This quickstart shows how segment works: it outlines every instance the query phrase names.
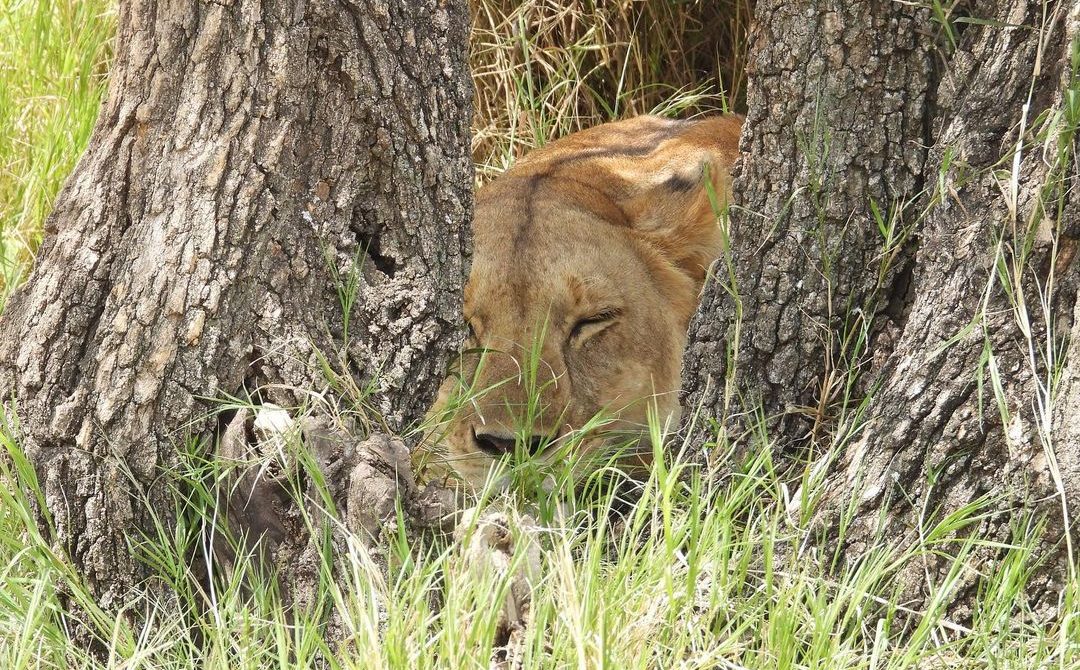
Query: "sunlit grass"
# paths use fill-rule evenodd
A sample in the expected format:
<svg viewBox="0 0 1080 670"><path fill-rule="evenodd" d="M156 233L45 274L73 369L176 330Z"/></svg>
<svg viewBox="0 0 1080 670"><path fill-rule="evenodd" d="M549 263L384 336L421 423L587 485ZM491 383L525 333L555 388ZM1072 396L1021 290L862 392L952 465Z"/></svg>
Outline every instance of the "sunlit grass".
<svg viewBox="0 0 1080 670"><path fill-rule="evenodd" d="M593 487L589 495L563 490L566 502L552 521L518 527L519 552L525 533L542 547L542 565L525 628L510 639L496 627L507 576L469 568L460 543L437 535L387 537L389 571L357 538L347 540L345 556L328 550L320 557L320 610L286 610L268 578L254 578L258 567L242 558L228 575L217 569L212 592L199 589L190 575L200 573L209 553L189 550L223 520L213 504L230 466L200 458L192 448L169 480L184 495L185 523L142 541L139 549L177 596L151 605L146 618L74 615L73 604L93 605L76 573L36 529L30 502L40 491L8 427L0 437L6 456L0 477L22 484L0 495L0 567L6 583L0 594L0 667L161 667L223 669L281 667L380 668L484 668L509 655L526 668L874 668L981 667L991 658L1001 667L1077 667L1080 645L1073 614L1078 583L1067 583L1059 619L1035 626L1023 596L1038 561L1038 525L1018 522L1009 543L992 545L975 535L960 540L955 532L1000 511L988 499L932 520L914 540L887 539L857 555L835 556L836 538L825 538L788 511L784 482L798 476L773 464L768 442L727 459L734 467L714 474L679 458L659 462L645 481ZM925 609L911 609L899 600L899 575L931 556L945 561L927 580ZM526 496L491 493L483 504L521 521L535 514L537 501ZM969 618L950 621L948 605L973 574L980 584ZM89 658L69 636L72 630L88 630L110 650L110 659ZM341 635L333 634L326 621L336 621ZM986 548L994 548L995 560L985 561Z"/></svg>
<svg viewBox="0 0 1080 670"><path fill-rule="evenodd" d="M0 310L11 290L23 279L41 239L43 224L62 185L87 144L104 94L112 38L115 28L114 3L107 0L0 0Z"/></svg>

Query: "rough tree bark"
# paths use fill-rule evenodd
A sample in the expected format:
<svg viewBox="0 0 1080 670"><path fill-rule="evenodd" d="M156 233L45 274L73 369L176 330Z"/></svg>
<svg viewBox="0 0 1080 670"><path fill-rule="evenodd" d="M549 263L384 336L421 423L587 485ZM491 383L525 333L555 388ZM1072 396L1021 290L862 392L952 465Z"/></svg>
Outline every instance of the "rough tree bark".
<svg viewBox="0 0 1080 670"><path fill-rule="evenodd" d="M880 537L895 539L917 533L922 514L945 513L988 494L1004 512L986 520L979 531L1004 538L1022 506L1051 516L1050 541L1062 539L1064 503L1080 508L1080 442L1075 415L1080 364L1074 336L1068 357L1062 342L1073 326L1078 274L1075 258L1080 217L1076 153L1076 78L1069 61L1077 45L1080 10L1073 3L985 0L966 4L969 20L954 23L957 44L928 47L942 29L918 3L765 2L757 3L742 158L736 170L731 220L737 299L721 281L710 285L693 324L684 370L688 414L698 407L717 415L762 404L782 445L809 446L826 478L818 517L827 525L854 495L860 508L845 536L851 557ZM848 368L860 365L860 392L872 397L865 417L837 414ZM1053 603L1060 562L1034 590L1032 598ZM895 214L898 243L886 250L873 207L888 221ZM870 340L863 352L852 346L860 332ZM722 353L730 345L738 363L729 367Z"/></svg>
<svg viewBox="0 0 1080 670"><path fill-rule="evenodd" d="M748 109L743 132L743 157L736 167L731 228L736 239L730 260L736 272L744 325L739 346L739 390L758 396L771 416L796 403L812 406L821 386L829 330L838 330L850 303L860 307L872 300L878 275L874 260L880 250L867 202L872 197L883 207L922 188L930 57L926 12L903 3L757 2L748 73ZM734 299L716 282L705 292L684 361L685 388L695 390L687 404L721 410L727 401L723 352L727 346ZM805 432L806 421L793 414L781 417L786 433Z"/></svg>
<svg viewBox="0 0 1080 670"><path fill-rule="evenodd" d="M0 390L18 411L21 441L36 468L60 543L85 575L106 608L120 605L145 575L125 542L148 529L147 508L170 510L158 478L177 458L176 446L188 436L209 437L216 427L206 398L262 388L262 399L289 399L286 386L322 389L316 351L326 354L362 386L376 379L372 403L393 429L419 418L435 391L446 356L459 342L460 291L469 251L472 175L469 147L471 81L466 67L467 3L457 0L156 2L122 1L110 90L88 150L60 195L31 277L9 303L0 323ZM353 277L359 278L353 304L341 293Z"/></svg>

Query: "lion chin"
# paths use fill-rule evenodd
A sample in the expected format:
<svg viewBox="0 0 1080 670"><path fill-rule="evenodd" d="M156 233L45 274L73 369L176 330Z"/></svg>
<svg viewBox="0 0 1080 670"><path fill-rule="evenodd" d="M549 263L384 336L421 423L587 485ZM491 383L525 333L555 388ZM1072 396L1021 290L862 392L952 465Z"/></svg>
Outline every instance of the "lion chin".
<svg viewBox="0 0 1080 670"><path fill-rule="evenodd" d="M464 313L470 336L429 413L429 428L418 455L435 472L450 472L475 488L485 484L494 466L516 458L551 467L566 465L580 473L615 460L630 466L647 464L653 451L647 432L651 420L673 428L678 423L681 363L687 327L709 268L720 252L722 241L717 212L726 202L743 119L734 115L681 121L645 116L576 132L529 154L476 194L473 267L464 291Z"/></svg>

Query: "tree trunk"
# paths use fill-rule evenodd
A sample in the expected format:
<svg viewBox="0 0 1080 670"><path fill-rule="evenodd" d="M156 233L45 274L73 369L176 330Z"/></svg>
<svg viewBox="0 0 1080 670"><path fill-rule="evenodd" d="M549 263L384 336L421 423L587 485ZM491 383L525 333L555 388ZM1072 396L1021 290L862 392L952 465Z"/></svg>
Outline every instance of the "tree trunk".
<svg viewBox="0 0 1080 670"><path fill-rule="evenodd" d="M906 3L858 3L840 6L830 2L785 3L758 2L748 74L750 86L741 160L736 166L731 223L735 243L728 260L736 275L732 288L723 269L707 291L693 325L684 367L685 387L694 391L686 406L702 405L718 415L724 413L738 392L756 395L770 416L778 414L785 435L805 434L816 418L817 399L831 390L822 386L836 373L831 354L851 307L871 308L898 273L895 268L883 279L874 259L881 252L869 205L871 199L884 209L922 189L931 54L925 36L927 13ZM737 347L738 365L729 370L722 352L729 346ZM728 328L737 308L741 310L741 333Z"/></svg>
<svg viewBox="0 0 1080 670"><path fill-rule="evenodd" d="M442 377L443 362L459 341L460 292L469 252L472 176L469 146L471 83L466 63L467 3L458 0L172 2L123 1L110 92L88 149L59 197L32 275L0 319L0 390L17 404L22 444L36 467L60 542L107 607L119 606L145 575L125 543L150 528L147 509L172 509L158 480L163 468L176 464L178 443L213 435L210 397L255 392L261 400L293 401L289 387L322 390L321 354L358 387L374 389L365 399L393 430L420 418Z"/></svg>
<svg viewBox="0 0 1080 670"><path fill-rule="evenodd" d="M733 274L710 284L692 327L684 371L687 412L723 417L760 406L779 444L802 447L824 478L824 500L812 510L820 520L836 520L853 496L860 507L844 536L852 556L881 537L910 536L928 521L921 514L945 514L988 494L1013 513L1021 503L1055 518L1049 540L1063 537L1063 508L1080 504L1080 433L1068 407L1077 407L1080 355L1064 355L1064 339L1073 327L1078 275L1074 258L1080 228L1075 129L1080 116L1076 63L1079 11L1069 3L989 0L967 4L969 14L945 28L913 3L757 3L742 158L736 170L731 218ZM1007 538L1012 513L987 519L981 532ZM943 36L940 49L927 48L934 34Z"/></svg>

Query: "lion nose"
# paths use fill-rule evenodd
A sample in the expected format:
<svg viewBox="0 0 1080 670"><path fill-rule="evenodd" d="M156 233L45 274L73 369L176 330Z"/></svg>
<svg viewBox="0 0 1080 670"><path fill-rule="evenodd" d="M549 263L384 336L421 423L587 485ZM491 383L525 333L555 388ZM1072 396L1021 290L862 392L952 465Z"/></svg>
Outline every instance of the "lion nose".
<svg viewBox="0 0 1080 670"><path fill-rule="evenodd" d="M473 434L474 440L478 448L485 453L493 457L499 457L512 452L515 444L515 440L514 435L494 430L483 430L477 431L474 427Z"/></svg>
<svg viewBox="0 0 1080 670"><path fill-rule="evenodd" d="M474 427L473 434L474 440L480 450L489 455L497 458L513 452L517 440L513 434L495 429L482 429L477 431ZM527 440L528 452L532 455L536 455L547 441L542 435L534 435Z"/></svg>

